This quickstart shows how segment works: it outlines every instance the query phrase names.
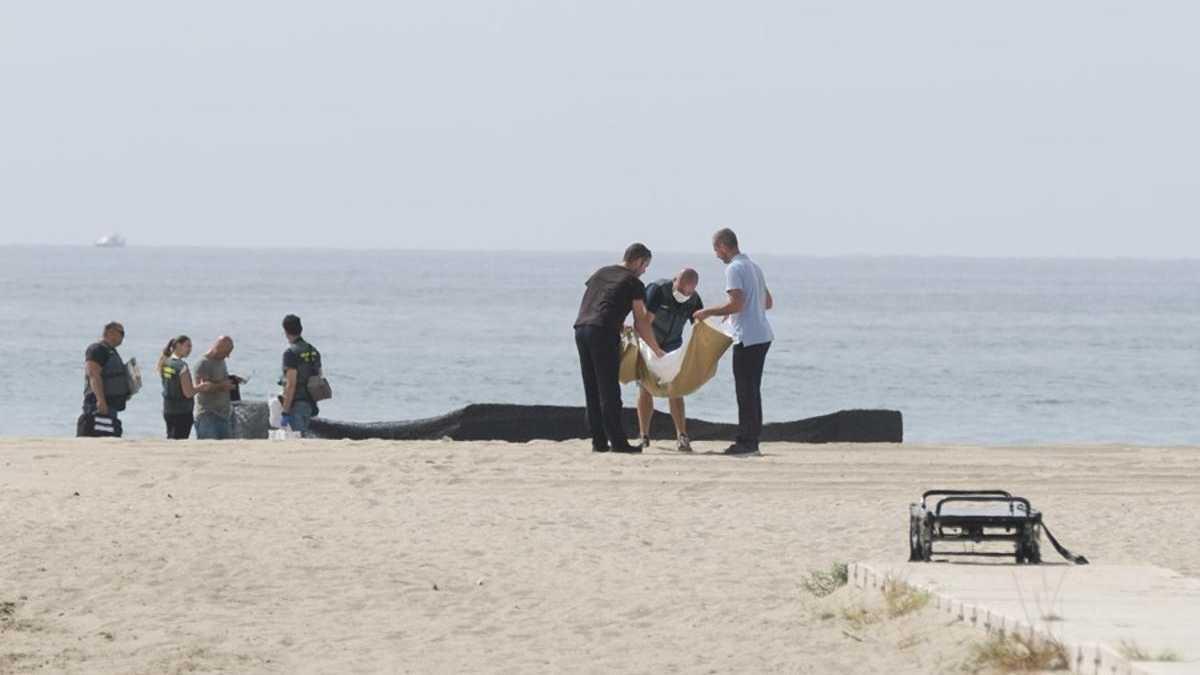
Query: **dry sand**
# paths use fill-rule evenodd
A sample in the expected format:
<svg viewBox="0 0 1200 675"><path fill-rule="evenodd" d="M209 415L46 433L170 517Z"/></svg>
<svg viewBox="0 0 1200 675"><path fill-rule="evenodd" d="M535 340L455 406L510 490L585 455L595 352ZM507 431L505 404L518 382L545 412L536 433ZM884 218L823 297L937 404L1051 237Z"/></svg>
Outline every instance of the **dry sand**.
<svg viewBox="0 0 1200 675"><path fill-rule="evenodd" d="M806 572L839 561L906 558L907 504L928 487L1005 487L1031 498L1063 542L1097 562L1151 563L1200 576L1200 452L1190 448L1012 448L766 445L764 457L739 459L664 450L641 456L592 455L584 443L182 442L12 439L0 443L0 671L104 672L528 672L533 671L889 673L954 672L980 634L929 614L849 630L837 606L859 601L847 589L821 601L801 590Z"/></svg>

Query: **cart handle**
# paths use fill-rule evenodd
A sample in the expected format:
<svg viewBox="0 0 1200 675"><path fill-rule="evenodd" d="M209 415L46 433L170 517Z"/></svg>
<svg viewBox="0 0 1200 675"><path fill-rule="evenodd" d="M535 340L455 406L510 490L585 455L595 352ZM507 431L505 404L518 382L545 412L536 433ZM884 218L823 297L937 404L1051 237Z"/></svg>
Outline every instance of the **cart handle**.
<svg viewBox="0 0 1200 675"><path fill-rule="evenodd" d="M924 506L928 497L937 495L948 496L965 496L970 495L993 496L1012 497L1010 492L1002 490L950 490L943 489L939 490L930 490L925 492L922 496L922 506Z"/></svg>
<svg viewBox="0 0 1200 675"><path fill-rule="evenodd" d="M951 496L938 501L935 511L936 516L940 517L943 505L947 503L966 503L995 502L1008 503L1010 507L1010 513L1015 511L1017 507L1022 507L1027 516L1032 512L1031 506L1028 500L1022 497L1002 496Z"/></svg>

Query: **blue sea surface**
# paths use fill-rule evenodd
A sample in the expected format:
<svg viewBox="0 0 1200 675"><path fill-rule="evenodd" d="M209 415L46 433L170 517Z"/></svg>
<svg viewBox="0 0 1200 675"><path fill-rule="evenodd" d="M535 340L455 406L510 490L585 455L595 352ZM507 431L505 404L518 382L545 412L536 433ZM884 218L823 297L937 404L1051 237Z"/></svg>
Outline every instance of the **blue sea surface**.
<svg viewBox="0 0 1200 675"><path fill-rule="evenodd" d="M284 341L279 320L288 312L303 316L306 337L321 350L337 397L322 406L324 417L364 421L408 419L437 415L472 402L583 404L572 326L586 277L618 256L596 253L345 251L179 248L0 247L0 362L8 375L0 379L0 436L72 436L82 394L83 351L109 319L124 322L128 337L119 352L144 364L148 385L123 414L127 437L163 436L159 387L149 371L164 343L178 332L193 336L199 354L220 333L235 337L230 371L251 378L243 396L264 399L276 392ZM891 408L903 411L908 442L1200 444L1200 261L907 258L817 258L768 255L746 250L763 268L777 304L770 315L777 338L769 353L763 388L766 421L792 420L847 408ZM669 277L685 264L698 268L706 305L722 301L723 265L709 254L659 254L644 280ZM687 401L689 415L720 421L737 419L728 356L715 379ZM624 388L625 403L632 406L636 389Z"/></svg>

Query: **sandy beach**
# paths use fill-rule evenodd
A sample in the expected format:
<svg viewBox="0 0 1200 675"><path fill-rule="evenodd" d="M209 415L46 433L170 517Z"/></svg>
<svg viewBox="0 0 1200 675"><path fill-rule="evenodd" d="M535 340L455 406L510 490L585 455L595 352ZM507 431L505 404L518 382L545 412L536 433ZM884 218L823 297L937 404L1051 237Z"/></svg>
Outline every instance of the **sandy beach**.
<svg viewBox="0 0 1200 675"><path fill-rule="evenodd" d="M156 673L169 672L959 672L978 632L922 613L874 626L866 633L848 631L831 607L855 601L849 588L819 600L801 587L807 572L841 561L907 558L907 504L929 487L1003 487L1031 498L1064 544L1099 563L1149 563L1200 576L1200 452L1195 448L1066 447L1017 448L765 445L763 457L739 459L704 454L721 446L701 443L692 457L663 449L640 456L592 455L584 443L187 442L9 439L0 441L0 672Z"/></svg>

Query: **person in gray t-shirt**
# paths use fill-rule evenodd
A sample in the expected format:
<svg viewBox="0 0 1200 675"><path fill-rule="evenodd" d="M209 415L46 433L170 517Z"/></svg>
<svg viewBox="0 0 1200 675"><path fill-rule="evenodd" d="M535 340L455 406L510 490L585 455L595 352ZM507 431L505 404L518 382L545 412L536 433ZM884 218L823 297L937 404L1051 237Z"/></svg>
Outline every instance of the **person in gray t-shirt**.
<svg viewBox="0 0 1200 675"><path fill-rule="evenodd" d="M225 361L234 349L233 339L221 335L193 370L195 377L195 423L197 439L208 440L224 440L232 437L232 406L230 392L236 387L236 379L229 375Z"/></svg>
<svg viewBox="0 0 1200 675"><path fill-rule="evenodd" d="M775 336L765 313L773 307L773 300L760 267L740 251L737 236L732 230L725 228L714 234L713 249L718 258L726 264L726 289L730 300L722 306L698 310L693 316L697 322L711 316L727 316L733 328L733 366L738 409L739 431L737 439L725 452L731 455L757 454L762 425L761 384L766 355Z"/></svg>

